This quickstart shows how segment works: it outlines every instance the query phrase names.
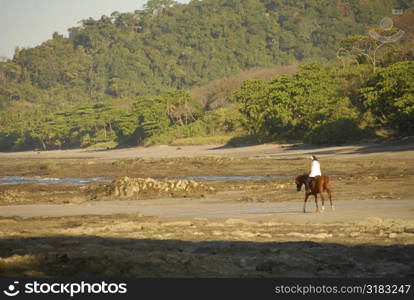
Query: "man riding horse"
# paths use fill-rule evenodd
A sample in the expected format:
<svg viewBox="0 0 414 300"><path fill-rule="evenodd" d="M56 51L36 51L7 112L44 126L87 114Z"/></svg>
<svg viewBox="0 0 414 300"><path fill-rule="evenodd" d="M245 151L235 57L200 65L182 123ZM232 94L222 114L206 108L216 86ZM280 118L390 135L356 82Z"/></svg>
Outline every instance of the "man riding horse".
<svg viewBox="0 0 414 300"><path fill-rule="evenodd" d="M317 198L317 194L319 194L321 198L322 202L322 212L324 209L324 199L323 192L327 192L328 194L332 210L334 209L332 201L331 187L329 177L325 176L322 176L319 162L315 155L311 155L311 169L309 173L297 176L295 180L297 191L301 190L302 185L305 185L305 197L304 201L303 212L306 212L306 204L307 200L310 195L314 195L316 207L316 211L319 212L319 210Z"/></svg>

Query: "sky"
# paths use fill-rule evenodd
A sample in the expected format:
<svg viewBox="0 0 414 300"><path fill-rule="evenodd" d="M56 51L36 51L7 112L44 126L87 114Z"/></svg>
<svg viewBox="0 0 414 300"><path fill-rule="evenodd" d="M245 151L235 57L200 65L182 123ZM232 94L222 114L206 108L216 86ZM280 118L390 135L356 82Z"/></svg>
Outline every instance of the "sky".
<svg viewBox="0 0 414 300"><path fill-rule="evenodd" d="M9 58L13 57L15 47L34 47L51 38L53 33L56 32L67 36L67 29L72 27L79 26L79 21L91 17L98 20L103 14L109 16L113 11L124 12L132 12L141 8L148 0L0 0L0 56L4 55ZM190 0L178 0L178 2L184 3L188 3Z"/></svg>

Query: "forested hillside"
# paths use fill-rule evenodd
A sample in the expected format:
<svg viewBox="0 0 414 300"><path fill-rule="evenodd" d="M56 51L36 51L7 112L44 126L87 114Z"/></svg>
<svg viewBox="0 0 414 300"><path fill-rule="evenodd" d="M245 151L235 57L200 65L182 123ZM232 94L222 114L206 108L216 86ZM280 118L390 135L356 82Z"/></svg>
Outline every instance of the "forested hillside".
<svg viewBox="0 0 414 300"><path fill-rule="evenodd" d="M189 5L178 4L170 0L152 0L141 10L129 13L113 13L98 20L89 19L81 21L81 26L70 28L68 39L55 32L52 39L35 48L17 49L12 61L0 64L0 102L3 106L12 101L42 102L58 106L64 102L73 103L85 100L101 100L107 97L129 97L155 94L170 89L183 89L198 85L206 84L212 80L235 74L253 68L287 64L294 61L312 58L327 60L335 59L338 43L349 34L363 33L368 25L377 24L382 17L389 15L397 0L368 1L364 0L314 0L310 1L294 0L214 0L192 1Z"/></svg>
<svg viewBox="0 0 414 300"><path fill-rule="evenodd" d="M34 48L16 49L13 59L0 63L0 150L45 149L89 146L98 144L125 145L169 143L178 138L224 135L253 135L259 140L296 139L317 142L345 142L373 135L375 130L384 126L400 135L412 134L413 128L402 124L412 117L412 58L413 0L388 0L378 1L356 0L194 0L185 5L169 0L151 0L140 10L129 13L113 13L98 20L82 20L79 27L70 28L68 37L55 33L51 39ZM382 45L367 34L368 30L377 27L380 20L389 15L393 8L402 8L408 13L394 20L406 33L398 43ZM269 81L249 80L242 86L240 78L259 77L269 79L265 74L294 74L298 64L302 65L298 74L293 76L279 76ZM348 124L353 131L350 139L332 140L332 128L344 129ZM380 34L391 35L397 31L379 28ZM392 115L380 112L383 104L387 106ZM387 97L396 96L399 100L390 104ZM393 75L396 83L388 82ZM388 83L389 89L382 89Z"/></svg>

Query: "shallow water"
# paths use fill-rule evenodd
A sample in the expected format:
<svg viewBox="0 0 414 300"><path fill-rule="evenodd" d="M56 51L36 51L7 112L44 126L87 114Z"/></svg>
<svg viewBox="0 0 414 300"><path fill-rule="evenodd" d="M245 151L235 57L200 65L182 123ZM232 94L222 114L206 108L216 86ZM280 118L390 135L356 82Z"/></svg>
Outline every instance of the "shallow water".
<svg viewBox="0 0 414 300"><path fill-rule="evenodd" d="M28 183L35 184L58 184L83 185L87 185L94 182L112 182L112 179L103 177L83 178L47 178L36 176L31 177L23 176L6 176L4 177L0 177L0 185L13 184L24 184ZM172 178L175 180L187 180L210 181L231 181L242 180L240 181L249 180L263 180L275 178L281 178L292 177L290 176L186 176L188 177L176 178ZM155 178L160 180L164 180L167 178Z"/></svg>
<svg viewBox="0 0 414 300"><path fill-rule="evenodd" d="M93 182L112 182L112 179L102 177L84 178L45 178L36 176L32 177L22 176L6 176L4 177L0 177L0 185L11 184L24 184L28 183L37 184L64 184L77 185L81 186L83 185L87 185Z"/></svg>
<svg viewBox="0 0 414 300"><path fill-rule="evenodd" d="M7 176L3 177L0 177L0 185L11 184L24 184L28 183L37 184L66 184L83 186L95 182L112 182L113 179L103 177L83 178L45 178L37 176L32 177L22 176ZM210 181L236 181L259 180L268 180L278 178L292 178L295 176L285 175L276 175L272 176L189 176L177 178L171 178L174 180L187 180ZM154 178L160 180L165 180L170 178ZM336 176L334 175L328 175L331 176Z"/></svg>

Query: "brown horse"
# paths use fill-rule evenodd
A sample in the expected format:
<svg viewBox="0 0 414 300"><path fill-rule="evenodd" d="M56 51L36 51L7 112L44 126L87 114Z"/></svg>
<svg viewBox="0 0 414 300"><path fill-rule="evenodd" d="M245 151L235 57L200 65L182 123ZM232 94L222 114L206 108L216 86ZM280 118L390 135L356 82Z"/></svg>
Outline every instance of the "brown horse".
<svg viewBox="0 0 414 300"><path fill-rule="evenodd" d="M321 197L322 203L322 211L324 211L324 199L323 192L327 191L330 201L331 209L334 210L334 207L332 203L331 187L329 177L325 176L317 176L315 179L311 181L309 185L310 187L310 191L305 191L305 196L303 210L304 214L306 211L306 204L307 200L310 195L314 195L315 199L316 208L316 212L320 212L318 207L317 194L319 193ZM306 180L308 176L307 174L303 174L303 175L296 177L295 181L297 188L297 192L301 191L302 185L304 185Z"/></svg>

